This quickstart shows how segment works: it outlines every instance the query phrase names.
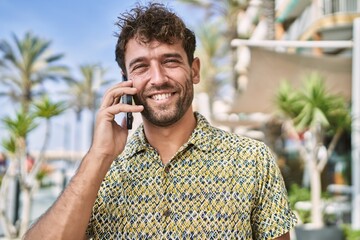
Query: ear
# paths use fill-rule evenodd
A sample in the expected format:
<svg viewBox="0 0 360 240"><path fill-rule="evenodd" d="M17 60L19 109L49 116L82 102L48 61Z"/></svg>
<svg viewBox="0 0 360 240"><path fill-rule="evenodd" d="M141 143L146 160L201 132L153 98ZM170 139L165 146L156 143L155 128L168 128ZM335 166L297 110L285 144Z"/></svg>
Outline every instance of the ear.
<svg viewBox="0 0 360 240"><path fill-rule="evenodd" d="M192 74L192 78L193 84L198 84L200 81L200 59L197 57L195 57L192 63L191 68Z"/></svg>

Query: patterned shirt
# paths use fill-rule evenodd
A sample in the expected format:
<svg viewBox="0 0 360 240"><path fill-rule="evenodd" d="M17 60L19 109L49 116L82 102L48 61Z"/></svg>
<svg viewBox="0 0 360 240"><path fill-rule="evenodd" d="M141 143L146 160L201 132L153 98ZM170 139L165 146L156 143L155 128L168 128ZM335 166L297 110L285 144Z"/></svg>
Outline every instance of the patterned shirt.
<svg viewBox="0 0 360 240"><path fill-rule="evenodd" d="M296 224L296 218L289 206L283 180L279 170L269 149L261 142L229 133L211 126L200 113L195 113L197 120L197 125L187 143L182 146L173 157L167 165L163 164L157 151L147 141L141 125L129 140L124 152L114 162L101 185L89 224L87 234L95 239L271 239L282 235L290 230Z"/></svg>

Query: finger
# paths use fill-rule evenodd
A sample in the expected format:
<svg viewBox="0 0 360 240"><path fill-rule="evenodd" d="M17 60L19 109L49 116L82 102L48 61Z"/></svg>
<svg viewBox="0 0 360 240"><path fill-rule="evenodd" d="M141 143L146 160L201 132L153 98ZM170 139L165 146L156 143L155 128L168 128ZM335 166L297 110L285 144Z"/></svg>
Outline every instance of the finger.
<svg viewBox="0 0 360 240"><path fill-rule="evenodd" d="M121 102L121 97L116 97L114 100L114 101L112 105L117 104Z"/></svg>
<svg viewBox="0 0 360 240"><path fill-rule="evenodd" d="M106 91L111 91L113 89L120 87L131 87L133 86L133 82L130 80L126 81L123 81L115 84Z"/></svg>
<svg viewBox="0 0 360 240"><path fill-rule="evenodd" d="M142 112L144 108L142 105L131 105L119 103L118 104L110 106L104 109L102 109L101 114L111 115L111 119L112 118L116 117L114 116L122 112L130 112L134 113L138 112Z"/></svg>
<svg viewBox="0 0 360 240"><path fill-rule="evenodd" d="M132 81L127 81L125 82L121 82L114 85L108 89L107 90L104 95L105 96L107 95L116 89L127 87L132 87L133 85Z"/></svg>
<svg viewBox="0 0 360 240"><path fill-rule="evenodd" d="M125 94L134 95L137 93L137 89L132 87L116 87L118 88L113 88L107 91L103 98L102 102L100 107L103 108L116 104L119 102L120 102L120 98Z"/></svg>

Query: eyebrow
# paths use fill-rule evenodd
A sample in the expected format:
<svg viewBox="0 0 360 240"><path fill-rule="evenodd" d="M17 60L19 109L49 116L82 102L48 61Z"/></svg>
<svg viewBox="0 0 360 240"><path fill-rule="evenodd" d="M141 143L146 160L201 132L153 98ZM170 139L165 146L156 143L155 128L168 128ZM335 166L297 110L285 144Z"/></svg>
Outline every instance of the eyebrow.
<svg viewBox="0 0 360 240"><path fill-rule="evenodd" d="M178 59L182 59L182 56L180 54L176 53L165 53L167 54L163 54L162 57L169 58L169 57L173 57ZM145 60L147 58L143 57L139 57L134 59L129 63L129 68L130 68L137 63Z"/></svg>
<svg viewBox="0 0 360 240"><path fill-rule="evenodd" d="M144 60L146 58L142 57L138 57L140 58L136 58L132 60L129 64L129 68L130 68L135 64L138 62L140 62Z"/></svg>
<svg viewBox="0 0 360 240"><path fill-rule="evenodd" d="M170 57L172 57L182 59L181 55L177 53L169 53L162 55L167 58Z"/></svg>

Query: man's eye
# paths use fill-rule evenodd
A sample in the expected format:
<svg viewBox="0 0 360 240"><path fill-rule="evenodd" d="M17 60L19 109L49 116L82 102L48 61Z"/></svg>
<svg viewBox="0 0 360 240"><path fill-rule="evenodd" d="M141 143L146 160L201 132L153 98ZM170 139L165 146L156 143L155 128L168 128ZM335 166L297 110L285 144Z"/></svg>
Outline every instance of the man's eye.
<svg viewBox="0 0 360 240"><path fill-rule="evenodd" d="M174 64L179 63L179 60L175 59L168 59L164 60L164 63L167 64Z"/></svg>
<svg viewBox="0 0 360 240"><path fill-rule="evenodd" d="M144 68L147 66L144 64L137 64L139 65L135 65L133 68L133 70L139 70Z"/></svg>

